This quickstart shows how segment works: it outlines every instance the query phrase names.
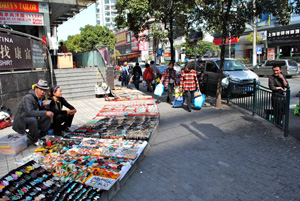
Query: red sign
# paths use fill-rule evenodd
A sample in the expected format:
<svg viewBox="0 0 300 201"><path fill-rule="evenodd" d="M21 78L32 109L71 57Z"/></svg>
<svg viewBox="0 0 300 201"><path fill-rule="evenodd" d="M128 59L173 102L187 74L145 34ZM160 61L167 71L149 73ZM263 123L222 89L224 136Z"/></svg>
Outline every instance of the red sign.
<svg viewBox="0 0 300 201"><path fill-rule="evenodd" d="M222 43L222 38L216 38L218 39L214 39L213 42L215 45L221 45ZM235 37L230 39L232 40L230 42L233 43L238 43L239 41L239 37ZM229 44L229 40L228 36L226 39L226 43L224 44Z"/></svg>
<svg viewBox="0 0 300 201"><path fill-rule="evenodd" d="M32 13L14 12L4 11L0 11L0 24L4 24L21 25L26 25L43 26L44 24L44 15L39 13Z"/></svg>
<svg viewBox="0 0 300 201"><path fill-rule="evenodd" d="M165 57L171 57L171 53L164 53Z"/></svg>
<svg viewBox="0 0 300 201"><path fill-rule="evenodd" d="M5 0L1 0L0 5L0 10L11 11L31 12L39 12L39 3L37 2L19 1Z"/></svg>

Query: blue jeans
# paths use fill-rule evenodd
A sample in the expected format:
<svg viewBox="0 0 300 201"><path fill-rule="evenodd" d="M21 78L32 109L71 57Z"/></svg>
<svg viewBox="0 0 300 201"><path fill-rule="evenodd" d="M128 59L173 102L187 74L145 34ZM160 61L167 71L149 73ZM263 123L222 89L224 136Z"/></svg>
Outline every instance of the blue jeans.
<svg viewBox="0 0 300 201"><path fill-rule="evenodd" d="M121 85L123 86L125 86L123 85L128 86L128 82L127 75L122 75L122 81Z"/></svg>

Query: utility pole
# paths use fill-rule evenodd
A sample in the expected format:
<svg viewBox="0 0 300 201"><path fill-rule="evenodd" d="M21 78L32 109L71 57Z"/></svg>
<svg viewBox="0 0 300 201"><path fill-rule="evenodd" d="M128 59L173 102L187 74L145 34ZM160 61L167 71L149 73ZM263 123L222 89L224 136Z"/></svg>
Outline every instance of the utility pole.
<svg viewBox="0 0 300 201"><path fill-rule="evenodd" d="M257 65L257 57L256 42L257 31L256 28L256 9L255 0L253 0L254 18L253 16L253 59L252 64L253 66Z"/></svg>

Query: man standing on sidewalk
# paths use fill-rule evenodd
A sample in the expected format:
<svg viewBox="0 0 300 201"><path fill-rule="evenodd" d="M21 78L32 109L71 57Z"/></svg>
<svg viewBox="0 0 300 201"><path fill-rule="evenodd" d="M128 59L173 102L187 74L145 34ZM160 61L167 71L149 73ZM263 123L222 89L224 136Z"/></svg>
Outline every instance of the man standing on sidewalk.
<svg viewBox="0 0 300 201"><path fill-rule="evenodd" d="M275 119L275 123L278 125L282 125L282 121L285 109L284 98L285 93L285 89L288 87L288 83L285 77L281 72L282 72L281 67L280 65L274 65L272 68L274 74L269 77L269 87L272 91L272 100L273 114Z"/></svg>

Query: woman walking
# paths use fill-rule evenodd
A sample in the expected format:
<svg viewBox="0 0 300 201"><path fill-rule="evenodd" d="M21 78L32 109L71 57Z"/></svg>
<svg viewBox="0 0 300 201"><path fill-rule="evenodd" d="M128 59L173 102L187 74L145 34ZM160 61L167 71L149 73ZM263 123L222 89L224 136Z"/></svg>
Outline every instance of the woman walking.
<svg viewBox="0 0 300 201"><path fill-rule="evenodd" d="M170 62L169 64L169 68L165 69L162 75L161 82L167 89L168 87L167 102L171 104L172 104L173 100L173 96L172 94L174 90L174 87L177 86L176 77L176 72L173 68L173 62Z"/></svg>
<svg viewBox="0 0 300 201"><path fill-rule="evenodd" d="M180 90L183 91L183 90L185 91L185 95L187 102L187 108L188 112L191 112L191 106L192 102L194 99L194 93L196 90L200 90L199 85L198 79L197 78L197 74L192 68L192 66L189 66L189 68L186 64L184 72L182 72L180 80Z"/></svg>
<svg viewBox="0 0 300 201"><path fill-rule="evenodd" d="M146 64L145 66L146 68L144 72L144 81L146 81L147 88L147 92L152 92L152 88L151 86L152 80L153 80L155 76L154 77L154 73L152 69L149 64Z"/></svg>

